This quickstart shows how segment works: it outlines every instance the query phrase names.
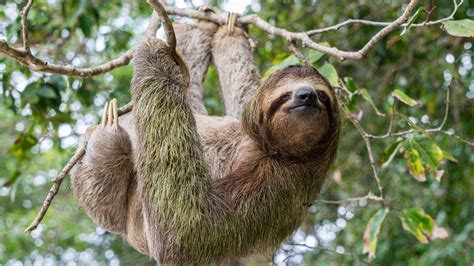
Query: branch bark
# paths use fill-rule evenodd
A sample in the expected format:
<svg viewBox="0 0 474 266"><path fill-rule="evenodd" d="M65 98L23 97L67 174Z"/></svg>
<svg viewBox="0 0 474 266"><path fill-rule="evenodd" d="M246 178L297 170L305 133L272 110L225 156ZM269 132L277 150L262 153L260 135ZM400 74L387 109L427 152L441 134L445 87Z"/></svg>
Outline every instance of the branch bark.
<svg viewBox="0 0 474 266"><path fill-rule="evenodd" d="M327 32L338 30L343 27L352 24L358 24L372 26L380 26L384 27L389 25L392 22L383 22L367 20L357 19L349 19L335 25L330 26L323 28L311 30L306 32L309 36L320 34ZM453 10L449 16L433 21L427 21L420 23L415 23L410 26L413 27L421 27L438 25L446 21L453 19L455 14L460 6L463 4L464 0L461 0L458 4L457 0L453 0ZM404 23L399 26L406 27L408 23Z"/></svg>
<svg viewBox="0 0 474 266"><path fill-rule="evenodd" d="M65 75L68 76L73 76L83 78L106 73L120 66L128 65L132 58L133 52L132 48L123 55L117 58L96 67L84 68L77 68L73 66L67 66L50 63L40 58L35 56L30 52L25 50L12 47L5 40L0 40L0 52L4 53L34 71Z"/></svg>
<svg viewBox="0 0 474 266"><path fill-rule="evenodd" d="M279 36L291 41L301 41L303 46L343 59L348 59L359 60L365 57L374 46L385 36L399 27L407 20L417 4L417 0L411 0L407 7L401 16L393 22L387 23L350 20L334 26L317 30L302 32L291 32L285 29L273 26L255 14L239 17L236 23L243 24L251 24L273 35ZM26 17L33 1L30 0L24 10L22 18L24 49L19 49L10 45L4 40L0 40L0 52L6 54L32 70L43 72L84 78L101 74L108 72L118 67L126 65L131 61L133 54L132 48L123 55L117 58L96 67L84 68L78 68L71 66L67 66L50 63L32 54L29 49L28 36L28 27ZM357 51L344 51L337 48L324 46L312 40L310 35L336 29L348 24L354 23L358 22L376 26L383 26L385 27L372 37L364 47ZM168 14L210 21L220 24L226 24L226 18L210 12L205 12L189 9L184 9L168 6L165 9ZM457 10L462 1L458 3L454 0L455 4L455 8L451 16L442 20L423 23L425 25L433 25L438 24L442 21L450 19ZM154 28L158 28L157 23L147 31L147 36ZM415 26L421 26L416 23Z"/></svg>
<svg viewBox="0 0 474 266"><path fill-rule="evenodd" d="M33 3L33 0L28 0L28 1L22 12L21 16L22 18L22 33L23 43L23 47L26 52L30 52L29 39L28 28L27 17Z"/></svg>

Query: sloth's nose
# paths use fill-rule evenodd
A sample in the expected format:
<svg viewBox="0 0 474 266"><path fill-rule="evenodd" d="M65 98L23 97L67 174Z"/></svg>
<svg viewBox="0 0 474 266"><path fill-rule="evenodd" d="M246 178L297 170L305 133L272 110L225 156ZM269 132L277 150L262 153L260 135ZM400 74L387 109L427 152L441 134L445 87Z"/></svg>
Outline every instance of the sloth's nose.
<svg viewBox="0 0 474 266"><path fill-rule="evenodd" d="M298 88L295 93L295 101L297 101L301 103L310 103L314 102L317 98L317 96L313 89L307 86L303 86L299 88Z"/></svg>

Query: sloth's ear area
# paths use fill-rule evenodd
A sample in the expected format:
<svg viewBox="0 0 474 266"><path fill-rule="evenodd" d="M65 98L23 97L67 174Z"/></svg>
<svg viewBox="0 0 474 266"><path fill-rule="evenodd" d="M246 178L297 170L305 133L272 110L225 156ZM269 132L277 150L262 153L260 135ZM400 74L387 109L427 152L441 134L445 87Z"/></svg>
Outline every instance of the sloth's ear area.
<svg viewBox="0 0 474 266"><path fill-rule="evenodd" d="M249 135L252 139L256 140L259 139L259 131L260 125L263 121L262 120L262 112L258 106L257 101L257 96L253 96L244 106L241 120L245 133Z"/></svg>

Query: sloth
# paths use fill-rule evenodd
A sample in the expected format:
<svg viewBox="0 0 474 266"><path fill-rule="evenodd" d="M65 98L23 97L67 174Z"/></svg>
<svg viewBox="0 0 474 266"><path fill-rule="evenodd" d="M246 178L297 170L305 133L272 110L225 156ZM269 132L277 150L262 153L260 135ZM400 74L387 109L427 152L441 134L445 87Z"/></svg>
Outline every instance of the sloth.
<svg viewBox="0 0 474 266"><path fill-rule="evenodd" d="M101 124L88 129L86 134L87 152L71 173L73 190L79 202L95 223L107 230L121 235L140 252L164 264L214 264L229 263L254 254L270 254L301 224L309 207L318 196L327 172L335 156L341 127L338 106L333 88L317 70L310 66L291 66L275 72L261 82L257 69L252 62L252 53L249 42L241 28L229 31L226 26L198 25L174 25L178 42L177 53L163 41L149 37L134 50L134 74L131 86L133 112L119 118L115 99L105 105ZM212 57L217 70L227 115L223 117L207 116L202 103L202 80ZM190 83L186 82L185 70L183 61L189 71ZM185 40L186 36L192 36L193 41Z"/></svg>

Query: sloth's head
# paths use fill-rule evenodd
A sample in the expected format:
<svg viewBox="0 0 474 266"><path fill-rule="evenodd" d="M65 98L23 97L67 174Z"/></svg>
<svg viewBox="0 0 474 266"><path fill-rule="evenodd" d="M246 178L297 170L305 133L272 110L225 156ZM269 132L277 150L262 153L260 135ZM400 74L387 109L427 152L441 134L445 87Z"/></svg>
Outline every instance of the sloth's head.
<svg viewBox="0 0 474 266"><path fill-rule="evenodd" d="M264 81L257 94L247 105L243 117L243 122L246 133L253 139L257 141L264 150L274 155L296 159L301 158L316 158L327 154L330 149L335 151L339 134L340 122L338 107L334 91L326 79L314 68L307 66L291 66L274 73Z"/></svg>

